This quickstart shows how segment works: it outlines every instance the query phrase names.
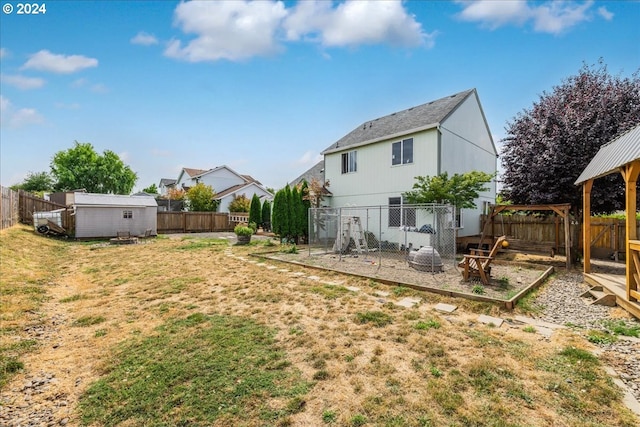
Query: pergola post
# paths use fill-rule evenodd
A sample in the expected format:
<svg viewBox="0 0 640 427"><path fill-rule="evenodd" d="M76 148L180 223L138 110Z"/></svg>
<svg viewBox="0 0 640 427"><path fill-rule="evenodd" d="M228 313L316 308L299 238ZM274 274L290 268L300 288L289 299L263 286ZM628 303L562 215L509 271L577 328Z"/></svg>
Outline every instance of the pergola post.
<svg viewBox="0 0 640 427"><path fill-rule="evenodd" d="M637 179L640 172L640 159L624 166L621 171L625 181L626 191L626 236L625 243L626 257L625 255L626 269L627 297L627 301L632 301L636 298L633 298L631 292L638 289L637 277L634 273L637 271L633 259L632 253L629 242L637 239L636 216Z"/></svg>
<svg viewBox="0 0 640 427"><path fill-rule="evenodd" d="M583 182L583 233L582 231L583 239L583 273L590 273L591 240L591 213L590 209L591 191L593 183L593 179Z"/></svg>

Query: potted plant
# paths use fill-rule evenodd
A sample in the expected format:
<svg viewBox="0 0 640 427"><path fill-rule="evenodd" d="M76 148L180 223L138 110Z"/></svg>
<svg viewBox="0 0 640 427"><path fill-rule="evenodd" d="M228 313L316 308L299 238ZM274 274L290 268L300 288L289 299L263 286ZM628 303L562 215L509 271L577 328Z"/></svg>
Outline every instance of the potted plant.
<svg viewBox="0 0 640 427"><path fill-rule="evenodd" d="M244 224L238 224L234 229L234 233L236 234L238 243L243 245L249 243L254 232L253 229Z"/></svg>

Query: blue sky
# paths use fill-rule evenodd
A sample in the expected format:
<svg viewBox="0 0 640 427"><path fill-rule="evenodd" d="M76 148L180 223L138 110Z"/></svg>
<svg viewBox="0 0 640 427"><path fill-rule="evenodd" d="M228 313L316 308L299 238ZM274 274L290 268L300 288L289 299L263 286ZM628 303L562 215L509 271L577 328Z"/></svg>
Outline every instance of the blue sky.
<svg viewBox="0 0 640 427"><path fill-rule="evenodd" d="M539 96L578 72L583 64L596 64L601 57L611 73L627 77L640 68L640 1L372 1L232 2L116 1L45 1L45 14L18 14L19 2L3 0L0 27L1 120L0 125L0 182L6 186L21 182L29 172L47 171L54 153L73 147L73 141L91 142L97 151L113 150L138 174L137 191L164 178L176 178L182 167L205 169L226 165L277 190L318 161L321 151L365 121L471 88L476 88L496 144L504 137L505 123L538 100Z"/></svg>

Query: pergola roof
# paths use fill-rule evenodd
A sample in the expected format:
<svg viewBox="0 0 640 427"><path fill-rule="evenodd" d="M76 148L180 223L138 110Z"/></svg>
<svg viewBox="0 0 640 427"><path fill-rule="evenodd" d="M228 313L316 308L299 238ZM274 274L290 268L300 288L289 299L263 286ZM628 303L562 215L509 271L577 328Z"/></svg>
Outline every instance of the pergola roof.
<svg viewBox="0 0 640 427"><path fill-rule="evenodd" d="M598 152L575 182L578 185L586 181L604 176L614 172L617 172L619 168L640 158L640 125L639 125L607 144L601 147Z"/></svg>

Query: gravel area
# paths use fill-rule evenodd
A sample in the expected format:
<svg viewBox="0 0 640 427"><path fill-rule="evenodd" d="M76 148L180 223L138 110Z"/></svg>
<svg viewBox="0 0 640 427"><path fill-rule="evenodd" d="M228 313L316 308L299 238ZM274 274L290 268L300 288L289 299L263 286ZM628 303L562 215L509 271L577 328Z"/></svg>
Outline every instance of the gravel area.
<svg viewBox="0 0 640 427"><path fill-rule="evenodd" d="M628 327L635 327L640 328L640 321L625 315L621 308L596 305L590 305L592 299L579 297L589 287L585 284L581 273L560 273L544 286L535 299L535 304L542 308L541 318L545 321L569 326L575 331L586 338L592 330L607 332L606 322L623 322ZM628 387L636 399L640 402L640 339L631 337L617 336L618 340L612 343L594 343L600 350L600 358L615 370L619 377ZM620 264L601 262L594 266L594 271L615 273L620 274Z"/></svg>

